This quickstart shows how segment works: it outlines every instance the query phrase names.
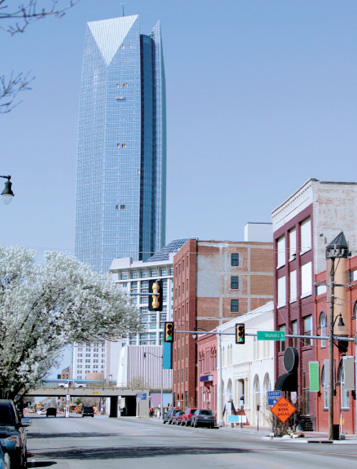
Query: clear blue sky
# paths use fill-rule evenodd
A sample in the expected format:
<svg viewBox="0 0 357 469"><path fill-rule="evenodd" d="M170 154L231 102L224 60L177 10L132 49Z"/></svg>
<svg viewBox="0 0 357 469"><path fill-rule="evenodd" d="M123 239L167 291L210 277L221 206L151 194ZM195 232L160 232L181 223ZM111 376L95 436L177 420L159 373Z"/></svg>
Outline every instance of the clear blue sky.
<svg viewBox="0 0 357 469"><path fill-rule="evenodd" d="M167 83L168 167L167 184L167 219L166 240L192 236L202 239L242 240L244 224L249 221L269 222L274 209L311 177L322 180L357 181L356 137L357 133L357 2L353 0L268 0L124 0L126 15L139 14L142 33L148 34L157 20L161 20ZM32 91L22 94L23 102L9 114L0 115L1 154L0 174L12 176L15 198L9 206L1 205L0 243L32 247L39 251L47 249L73 252L74 240L77 122L81 65L86 22L119 16L123 13L119 0L82 0L63 19L49 18L34 24L23 34L12 37L1 31L0 75L15 71L31 71L36 76Z"/></svg>

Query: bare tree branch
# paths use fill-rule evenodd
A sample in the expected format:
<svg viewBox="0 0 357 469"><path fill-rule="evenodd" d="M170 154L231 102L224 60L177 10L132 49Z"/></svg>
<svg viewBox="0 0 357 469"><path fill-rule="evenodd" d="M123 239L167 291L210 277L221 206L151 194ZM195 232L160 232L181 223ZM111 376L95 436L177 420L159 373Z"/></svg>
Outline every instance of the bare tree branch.
<svg viewBox="0 0 357 469"><path fill-rule="evenodd" d="M39 5L37 0L28 0L27 3L23 3L14 8L10 6L8 0L0 0L0 20L3 20L6 24L1 24L0 29L9 33L12 35L24 32L28 25L47 16L51 16L62 17L66 12L68 10L74 6L80 0L42 0ZM43 3L51 3L47 8L42 6ZM65 2L64 6L61 5Z"/></svg>
<svg viewBox="0 0 357 469"><path fill-rule="evenodd" d="M11 73L10 77L0 76L0 114L9 112L22 101L16 101L17 95L23 91L31 90L30 84L34 79L34 77L30 77L29 74L25 75L22 73L15 75Z"/></svg>
<svg viewBox="0 0 357 469"><path fill-rule="evenodd" d="M80 0L28 0L24 3L20 3L17 7L14 7L9 0L0 0L0 20L3 24L0 24L0 29L13 35L17 33L23 33L30 24L40 19L50 16L61 17ZM10 78L0 74L0 114L4 114L9 112L22 101L17 101L18 94L31 89L30 83L35 79L28 74L18 73L17 75L12 72Z"/></svg>

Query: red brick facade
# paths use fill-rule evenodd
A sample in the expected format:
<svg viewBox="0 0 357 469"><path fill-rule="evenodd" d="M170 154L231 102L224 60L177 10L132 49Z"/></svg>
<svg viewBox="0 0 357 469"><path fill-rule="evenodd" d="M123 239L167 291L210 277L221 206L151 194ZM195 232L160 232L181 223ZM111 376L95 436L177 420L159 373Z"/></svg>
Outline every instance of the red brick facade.
<svg viewBox="0 0 357 469"><path fill-rule="evenodd" d="M273 299L273 258L272 243L246 242L227 242L201 241L190 239L174 257L174 282L173 317L176 331L194 330L195 328L208 331L231 319L263 305ZM195 341L190 334L180 333L175 333L173 348L173 404L182 408L197 406L197 367L198 361Z"/></svg>

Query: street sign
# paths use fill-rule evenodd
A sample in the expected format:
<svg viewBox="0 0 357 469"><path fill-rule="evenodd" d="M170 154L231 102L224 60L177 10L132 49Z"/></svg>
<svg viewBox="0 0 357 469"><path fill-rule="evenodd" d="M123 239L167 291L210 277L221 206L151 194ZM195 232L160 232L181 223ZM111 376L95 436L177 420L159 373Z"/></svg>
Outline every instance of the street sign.
<svg viewBox="0 0 357 469"><path fill-rule="evenodd" d="M274 406L277 402L282 396L282 394L280 390L276 390L274 391L267 391L268 403L269 406Z"/></svg>
<svg viewBox="0 0 357 469"><path fill-rule="evenodd" d="M284 341L285 339L285 331L257 331L257 340L271 340Z"/></svg>
<svg viewBox="0 0 357 469"><path fill-rule="evenodd" d="M148 399L147 398L147 394L145 393L137 393L136 395L137 399L144 400Z"/></svg>
<svg viewBox="0 0 357 469"><path fill-rule="evenodd" d="M276 404L272 407L271 411L281 422L285 423L288 418L290 418L296 410L296 408L288 401L283 397L282 398L278 400Z"/></svg>

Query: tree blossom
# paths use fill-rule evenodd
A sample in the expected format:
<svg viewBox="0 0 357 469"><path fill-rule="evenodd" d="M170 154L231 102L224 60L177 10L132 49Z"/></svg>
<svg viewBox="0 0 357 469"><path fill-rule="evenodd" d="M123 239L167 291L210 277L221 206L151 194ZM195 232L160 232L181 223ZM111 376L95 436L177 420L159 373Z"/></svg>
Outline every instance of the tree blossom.
<svg viewBox="0 0 357 469"><path fill-rule="evenodd" d="M129 297L107 276L93 271L91 267L80 262L73 257L57 252L45 252L45 263L35 262L36 252L22 248L8 247L0 247L0 386L2 397L14 397L25 392L46 376L64 346L77 342L100 340L114 340L140 330L140 312L132 305Z"/></svg>

